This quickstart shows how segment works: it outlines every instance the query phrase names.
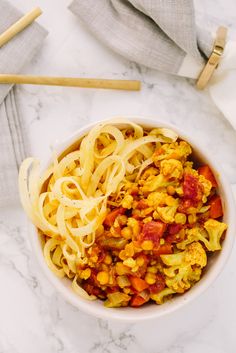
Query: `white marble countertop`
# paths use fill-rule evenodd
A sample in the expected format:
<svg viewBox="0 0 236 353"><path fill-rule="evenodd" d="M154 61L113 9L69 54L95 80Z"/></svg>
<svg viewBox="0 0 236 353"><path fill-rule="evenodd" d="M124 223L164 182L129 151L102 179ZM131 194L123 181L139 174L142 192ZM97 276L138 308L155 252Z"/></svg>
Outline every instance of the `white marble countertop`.
<svg viewBox="0 0 236 353"><path fill-rule="evenodd" d="M236 307L235 303L236 281L236 265L235 248L225 269L213 286L196 301L168 317L155 321L136 324L125 324L96 319L86 315L65 302L45 278L32 255L28 239L26 219L21 209L5 210L0 212L0 353L47 353L51 352L86 353L119 353L123 352L136 353L236 353ZM206 92L197 92L192 82L151 71L128 62L99 43L78 21L67 9L70 0L14 0L14 4L24 12L36 5L41 6L45 13L38 21L49 30L49 35L39 54L24 72L39 74L125 78L140 79L144 84L141 92L100 91L65 88L24 86L18 88L20 111L23 116L28 137L28 145L34 155L41 157L48 153L50 146L57 139L63 138L88 121L121 114L137 114L152 116L184 128L188 134L201 142L223 166L231 182L236 184L236 133L215 107ZM228 25L232 30L231 35L236 34L236 0L197 0L196 4L199 20L206 23L205 19L208 14L217 23Z"/></svg>

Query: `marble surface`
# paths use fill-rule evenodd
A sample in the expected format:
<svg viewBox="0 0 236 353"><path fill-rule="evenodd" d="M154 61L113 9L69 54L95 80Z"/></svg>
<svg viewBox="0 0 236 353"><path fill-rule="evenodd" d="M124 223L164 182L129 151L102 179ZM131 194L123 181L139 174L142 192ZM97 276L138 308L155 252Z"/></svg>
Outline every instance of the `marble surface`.
<svg viewBox="0 0 236 353"><path fill-rule="evenodd" d="M63 300L45 278L32 254L27 233L27 222L21 208L5 209L0 212L0 353L49 353L53 352L84 353L119 353L123 352L136 353L234 353L236 349L236 338L235 334L236 320L235 292L236 288L236 259L234 250L223 272L211 288L197 300L169 317L144 323L125 324L118 322L95 319L79 311ZM38 21L49 30L49 34L39 54L24 72L39 74L125 78L141 79L143 86L142 92L124 92L26 86L18 88L19 104L28 138L27 145L32 154L41 158L48 154L52 145L89 121L121 114L139 114L158 118L184 128L189 135L197 140L214 155L223 166L231 182L236 184L236 133L213 104L206 92L197 92L190 80L175 78L140 67L111 52L96 40L67 9L69 0L14 0L14 4L24 12L36 5L41 6L45 13ZM231 37L236 34L236 0L223 0L211 1L197 0L196 5L198 22L208 26L210 17L214 23L225 24L231 28Z"/></svg>

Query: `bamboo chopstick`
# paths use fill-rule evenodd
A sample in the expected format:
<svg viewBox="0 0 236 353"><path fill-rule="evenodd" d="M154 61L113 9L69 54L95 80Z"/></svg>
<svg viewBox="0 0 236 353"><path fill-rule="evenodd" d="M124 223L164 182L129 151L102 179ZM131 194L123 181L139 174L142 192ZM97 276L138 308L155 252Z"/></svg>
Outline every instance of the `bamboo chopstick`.
<svg viewBox="0 0 236 353"><path fill-rule="evenodd" d="M126 90L137 91L141 89L141 82L133 80L123 80L103 79L81 78L59 77L38 76L26 75L18 75L4 74L0 74L0 84L4 83L5 84L27 84L40 85L63 86L79 87L88 88L96 88L109 89Z"/></svg>
<svg viewBox="0 0 236 353"><path fill-rule="evenodd" d="M136 91L141 89L141 85L140 81L128 80L97 79L83 78L55 77L42 76L22 75L0 74L0 84L26 84L41 85L64 86L91 88L116 89L119 90L132 90ZM0 36L0 48L9 41L17 34L20 32L33 22L36 18L42 14L41 8L35 8L30 12L25 15L4 32Z"/></svg>
<svg viewBox="0 0 236 353"><path fill-rule="evenodd" d="M22 17L5 31L1 34L0 35L0 48L9 41L17 34L27 27L29 25L38 17L42 14L42 10L38 7L37 7Z"/></svg>

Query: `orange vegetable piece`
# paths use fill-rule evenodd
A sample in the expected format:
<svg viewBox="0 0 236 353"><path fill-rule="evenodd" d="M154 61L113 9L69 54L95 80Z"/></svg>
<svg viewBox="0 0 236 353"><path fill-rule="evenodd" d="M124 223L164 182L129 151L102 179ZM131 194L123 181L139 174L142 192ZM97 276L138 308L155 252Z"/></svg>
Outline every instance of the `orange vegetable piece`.
<svg viewBox="0 0 236 353"><path fill-rule="evenodd" d="M122 208L117 208L113 210L109 213L107 215L103 223L105 225L111 227L114 223L115 220L117 216L124 214L125 210L125 209L121 207Z"/></svg>
<svg viewBox="0 0 236 353"><path fill-rule="evenodd" d="M149 207L146 200L145 199L141 199L138 203L136 207L137 209L141 210L145 209Z"/></svg>
<svg viewBox="0 0 236 353"><path fill-rule="evenodd" d="M147 301L144 298L138 295L134 295L131 300L130 303L131 306L134 307L138 307L144 304Z"/></svg>
<svg viewBox="0 0 236 353"><path fill-rule="evenodd" d="M215 219L220 217L223 216L223 213L221 199L218 195L216 195L209 201L210 209L210 218L211 218Z"/></svg>
<svg viewBox="0 0 236 353"><path fill-rule="evenodd" d="M172 249L172 244L168 243L167 243L163 245L159 245L161 246L155 249L154 247L153 251L153 254L156 256L167 254L172 254L173 250Z"/></svg>
<svg viewBox="0 0 236 353"><path fill-rule="evenodd" d="M204 176L205 178L211 182L212 186L213 187L217 187L217 183L215 178L213 174L213 173L208 165L203 165L205 166L202 166L198 168L198 172L199 174Z"/></svg>
<svg viewBox="0 0 236 353"><path fill-rule="evenodd" d="M148 284L142 279L138 277L131 276L129 279L133 288L137 291L140 292L148 288Z"/></svg>

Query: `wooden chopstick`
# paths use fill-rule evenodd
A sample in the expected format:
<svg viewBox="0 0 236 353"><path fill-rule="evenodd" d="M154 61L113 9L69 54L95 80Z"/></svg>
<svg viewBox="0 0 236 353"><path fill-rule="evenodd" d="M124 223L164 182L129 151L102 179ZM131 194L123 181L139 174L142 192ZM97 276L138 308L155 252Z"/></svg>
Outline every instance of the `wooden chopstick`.
<svg viewBox="0 0 236 353"><path fill-rule="evenodd" d="M29 25L38 17L42 14L42 10L38 7L37 7L22 17L5 31L1 34L0 35L0 48L5 44L11 40L14 36L23 30Z"/></svg>
<svg viewBox="0 0 236 353"><path fill-rule="evenodd" d="M126 90L137 91L141 89L141 82L134 80L123 80L103 79L81 78L59 77L42 76L22 75L0 74L0 84L28 84L39 85L62 86L78 87L89 88L96 88L109 89Z"/></svg>
<svg viewBox="0 0 236 353"><path fill-rule="evenodd" d="M26 84L41 85L64 86L91 88L116 89L119 90L128 90L135 91L140 90L141 86L140 81L130 80L123 80L101 79L80 78L60 77L37 76L27 75L0 74L0 84ZM25 15L4 32L0 36L0 48L9 41L17 34L27 27L29 25L38 17L42 14L41 9L37 7L30 12Z"/></svg>

